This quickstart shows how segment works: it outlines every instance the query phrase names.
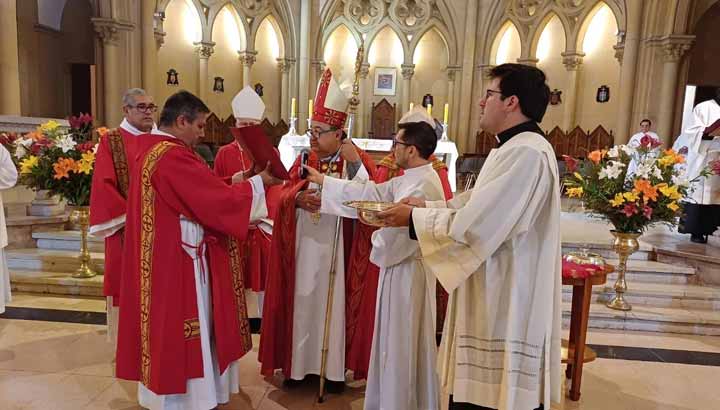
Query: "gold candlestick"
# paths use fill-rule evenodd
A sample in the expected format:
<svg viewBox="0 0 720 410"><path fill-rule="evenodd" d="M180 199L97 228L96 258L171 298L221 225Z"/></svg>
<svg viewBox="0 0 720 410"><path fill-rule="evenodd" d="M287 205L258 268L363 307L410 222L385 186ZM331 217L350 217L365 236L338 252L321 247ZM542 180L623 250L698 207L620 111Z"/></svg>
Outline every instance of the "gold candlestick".
<svg viewBox="0 0 720 410"><path fill-rule="evenodd" d="M614 288L616 293L612 300L606 303L607 307L618 310L627 311L632 309L631 305L624 299L624 294L627 289L626 276L627 261L630 255L639 250L639 244L637 239L642 233L628 233L618 232L613 230L611 232L615 238L613 244L613 250L619 255L618 273L618 277L615 283Z"/></svg>

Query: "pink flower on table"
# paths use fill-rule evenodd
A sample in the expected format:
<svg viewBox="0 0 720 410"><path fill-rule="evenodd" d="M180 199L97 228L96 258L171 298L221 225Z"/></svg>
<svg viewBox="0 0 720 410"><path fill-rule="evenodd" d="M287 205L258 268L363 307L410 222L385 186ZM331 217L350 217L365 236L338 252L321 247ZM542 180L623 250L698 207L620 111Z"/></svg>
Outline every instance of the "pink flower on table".
<svg viewBox="0 0 720 410"><path fill-rule="evenodd" d="M646 219L650 220L652 216L653 210L654 209L647 205L644 205L643 208L643 214L646 218Z"/></svg>
<svg viewBox="0 0 720 410"><path fill-rule="evenodd" d="M622 212L628 217L630 217L638 213L638 209L635 203L627 203L624 207Z"/></svg>
<svg viewBox="0 0 720 410"><path fill-rule="evenodd" d="M709 163L710 171L711 169L712 174L716 175L720 175L720 160L714 160Z"/></svg>
<svg viewBox="0 0 720 410"><path fill-rule="evenodd" d="M577 168L578 160L570 156L566 155L562 155L564 162L565 162L567 171L571 173L575 172Z"/></svg>
<svg viewBox="0 0 720 410"><path fill-rule="evenodd" d="M656 148L662 145L662 143L658 140L651 136L647 134L645 134L641 137L640 144L641 146L645 148L651 149Z"/></svg>

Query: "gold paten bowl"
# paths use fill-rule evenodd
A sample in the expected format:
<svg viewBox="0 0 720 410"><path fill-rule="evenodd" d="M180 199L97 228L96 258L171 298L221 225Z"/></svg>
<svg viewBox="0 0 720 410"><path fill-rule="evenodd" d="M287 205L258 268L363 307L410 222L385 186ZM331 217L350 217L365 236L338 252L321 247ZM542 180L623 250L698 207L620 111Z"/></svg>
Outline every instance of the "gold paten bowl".
<svg viewBox="0 0 720 410"><path fill-rule="evenodd" d="M386 225L382 219L377 216L378 213L388 209L394 205L394 203L387 202L365 201L349 201L342 203L346 206L356 209L360 220L365 224L377 227L385 227Z"/></svg>
<svg viewBox="0 0 720 410"><path fill-rule="evenodd" d="M605 259L600 255L596 253L588 252L584 252L570 252L565 256L565 260L575 263L583 265L584 264L593 265L603 267L606 263Z"/></svg>

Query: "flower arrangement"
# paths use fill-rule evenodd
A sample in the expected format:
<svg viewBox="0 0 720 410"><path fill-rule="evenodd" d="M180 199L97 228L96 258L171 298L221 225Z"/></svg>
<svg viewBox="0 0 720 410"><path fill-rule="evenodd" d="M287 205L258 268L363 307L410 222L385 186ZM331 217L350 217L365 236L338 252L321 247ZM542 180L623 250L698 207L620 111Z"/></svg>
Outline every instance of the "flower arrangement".
<svg viewBox="0 0 720 410"><path fill-rule="evenodd" d="M83 114L77 117L73 116L68 120L71 126L69 130L65 130L55 121L49 121L39 126L36 131L31 132L14 141L14 151L19 167L21 182L34 190L48 190L51 195L61 195L71 206L85 206L89 205L90 190L97 146L92 138L93 134L92 117L88 114Z"/></svg>
<svg viewBox="0 0 720 410"><path fill-rule="evenodd" d="M587 159L581 161L565 155L566 166L570 173L564 180L568 196L580 198L590 212L612 223L616 231L626 233L641 233L651 225L658 223L675 225L682 211L682 201L691 191L691 185L700 178L715 172L720 172L720 164L713 164L692 180L687 180L683 165L685 157L671 149L664 150L660 149L661 142L647 135L641 139L637 147L622 145L615 146L608 150L597 150L588 154Z"/></svg>

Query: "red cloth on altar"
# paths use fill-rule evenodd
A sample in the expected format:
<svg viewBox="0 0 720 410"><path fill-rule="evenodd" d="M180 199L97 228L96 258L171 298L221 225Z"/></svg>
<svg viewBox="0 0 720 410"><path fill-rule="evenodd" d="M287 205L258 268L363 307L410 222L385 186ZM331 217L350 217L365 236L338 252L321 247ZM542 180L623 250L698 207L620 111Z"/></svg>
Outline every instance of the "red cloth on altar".
<svg viewBox="0 0 720 410"><path fill-rule="evenodd" d="M367 378L373 337L377 292L379 277L379 268L368 260L351 268L364 271L364 287L360 290L362 301L359 305L361 307L353 318L346 317L346 321L352 321L357 324L353 334L346 334L347 345L353 347L348 349L349 353L346 357L346 366L354 371L354 379ZM375 182L380 183L385 182L393 178L404 174L403 170L396 165L394 155L391 153L382 159L377 167ZM441 180L446 200L452 199L452 193L449 182L446 165L433 155L430 159ZM437 310L437 323L438 329L442 329L449 296L438 283L436 288ZM371 235L377 228L372 228L368 237L358 238L361 242L356 244L357 249L372 248Z"/></svg>
<svg viewBox="0 0 720 410"><path fill-rule="evenodd" d="M291 180L285 184L279 192L273 217L274 224L269 267L263 313L258 359L261 364L261 374L270 375L277 369L282 369L284 374L289 377L292 365L293 313L295 282L295 258L296 229L295 196L302 190L306 189L308 181L299 178L299 156L289 171ZM343 219L343 233L346 259L345 263L346 323L346 358L349 353L347 334L354 333L357 323L347 321L347 317L356 317L364 301L361 297L365 278L364 271L350 266L362 267L362 261L369 263L370 249L356 246L364 241L357 240L372 233L372 227L350 219ZM357 151L371 179L374 180L375 164L369 155L356 146ZM316 169L320 169L320 163L316 154L311 152L308 159L308 165ZM341 172L345 162L341 159L337 172Z"/></svg>
<svg viewBox="0 0 720 410"><path fill-rule="evenodd" d="M239 263L244 276L245 288L258 292L264 291L267 273L272 235L257 227L251 227L248 233L247 240L238 241L239 251ZM239 171L252 170L254 165L250 157L235 141L220 148L216 156L214 164L214 170L217 176L221 177L226 183L231 183L231 177ZM268 207L268 215L272 215L273 204L278 191L278 187L270 187L266 192L266 203Z"/></svg>
<svg viewBox="0 0 720 410"><path fill-rule="evenodd" d="M212 337L220 373L251 349L250 332L239 266L233 264L230 255L237 252L237 244L229 237L246 238L252 199L252 183L246 182L230 186L222 182L190 148L179 140L167 136L146 134L138 138L137 161L130 179L127 214L117 360L117 377L141 382L156 394L185 394L188 379L203 376L203 368L193 259L183 250L180 223L180 215L204 227L205 235L200 248L205 247L209 271L202 274L210 284L212 307Z"/></svg>
<svg viewBox="0 0 720 410"><path fill-rule="evenodd" d="M130 167L134 161L136 136L120 127L109 131L100 138L97 151L92 181L90 201L90 227L106 224L126 214L126 200L129 183ZM113 297L113 306L119 306L120 300L119 296L121 279L124 229L121 228L111 235L105 238L105 267L103 281L103 295Z"/></svg>
<svg viewBox="0 0 720 410"><path fill-rule="evenodd" d="M586 278L604 270L604 267L592 264L580 264L566 260L567 259L563 258L562 263L562 277L567 278Z"/></svg>

